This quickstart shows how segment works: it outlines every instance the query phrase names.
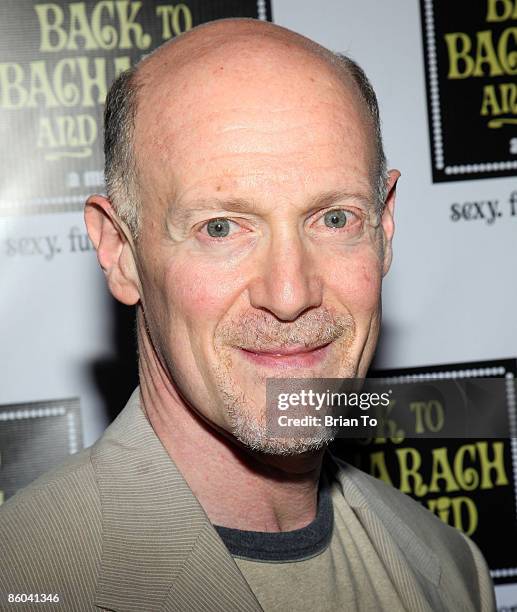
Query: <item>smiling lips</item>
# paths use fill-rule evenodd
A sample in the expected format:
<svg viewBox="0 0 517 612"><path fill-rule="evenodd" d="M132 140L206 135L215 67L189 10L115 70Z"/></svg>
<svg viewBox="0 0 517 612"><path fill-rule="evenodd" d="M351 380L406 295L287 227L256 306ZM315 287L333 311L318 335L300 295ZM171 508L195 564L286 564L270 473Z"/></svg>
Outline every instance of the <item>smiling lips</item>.
<svg viewBox="0 0 517 612"><path fill-rule="evenodd" d="M278 348L262 349L258 350L239 348L243 356L255 364L268 367L284 369L291 368L303 368L314 367L322 361L328 352L330 343L312 348L301 345Z"/></svg>

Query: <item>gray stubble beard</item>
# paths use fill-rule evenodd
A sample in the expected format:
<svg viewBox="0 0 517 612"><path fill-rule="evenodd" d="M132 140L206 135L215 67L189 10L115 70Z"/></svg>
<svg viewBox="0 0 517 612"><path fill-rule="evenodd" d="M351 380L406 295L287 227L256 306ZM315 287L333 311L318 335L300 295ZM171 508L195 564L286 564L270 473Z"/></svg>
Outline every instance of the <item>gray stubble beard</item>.
<svg viewBox="0 0 517 612"><path fill-rule="evenodd" d="M231 375L233 360L228 344L239 345L240 337L235 338L230 327L226 327L221 336L223 340L222 352L229 352L222 356L222 365L216 372L216 385L227 415L231 433L238 441L252 451L270 455L293 456L316 451L323 449L336 437L337 427L320 427L316 435L309 437L274 437L268 432L267 417L266 381L263 377L264 386L264 396L262 404L255 402L256 409L263 408L254 413L250 408L250 403L243 392L233 383ZM355 368L348 354L355 337L355 323L350 315L336 317L325 311L312 317L312 325L319 324L318 334L307 334L307 327L302 331L300 327L291 328L283 337L274 326L271 334L260 316L257 321L259 333L258 347L267 346L267 341L273 337L281 346L289 344L306 342L310 346L312 338L317 337L320 342L332 341L344 336L342 363L343 376L355 376ZM244 339L249 339L252 325L243 325L239 328L244 330L243 335Z"/></svg>

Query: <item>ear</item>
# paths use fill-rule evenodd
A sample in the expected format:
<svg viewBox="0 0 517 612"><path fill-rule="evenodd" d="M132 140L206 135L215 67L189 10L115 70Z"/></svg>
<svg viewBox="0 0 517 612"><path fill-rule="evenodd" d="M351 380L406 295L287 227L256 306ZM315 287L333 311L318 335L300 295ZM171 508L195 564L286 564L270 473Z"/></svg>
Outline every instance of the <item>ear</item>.
<svg viewBox="0 0 517 612"><path fill-rule="evenodd" d="M110 291L115 298L126 305L135 305L140 299L140 283L131 243L121 228L110 202L106 197L97 194L89 197L85 205L85 222L89 236L96 250L99 263L106 277Z"/></svg>
<svg viewBox="0 0 517 612"><path fill-rule="evenodd" d="M398 180L400 176L400 172L394 169L389 171L387 184L388 190L381 221L383 232L383 277L389 270L392 259L392 241L395 227L394 224L394 217L396 186Z"/></svg>

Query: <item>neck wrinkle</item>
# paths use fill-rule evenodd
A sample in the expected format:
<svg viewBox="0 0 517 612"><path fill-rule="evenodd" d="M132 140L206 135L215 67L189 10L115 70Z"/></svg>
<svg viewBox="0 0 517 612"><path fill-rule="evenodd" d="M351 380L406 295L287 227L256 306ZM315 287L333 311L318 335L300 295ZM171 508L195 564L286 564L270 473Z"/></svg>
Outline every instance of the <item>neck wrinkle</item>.
<svg viewBox="0 0 517 612"><path fill-rule="evenodd" d="M284 457L263 455L249 451L228 434L209 424L188 405L171 379L158 356L140 314L138 322L140 391L144 413L171 459L175 463L212 523L224 527L249 531L279 532L303 528L315 519L317 509L317 494L323 451L313 453L309 456Z"/></svg>

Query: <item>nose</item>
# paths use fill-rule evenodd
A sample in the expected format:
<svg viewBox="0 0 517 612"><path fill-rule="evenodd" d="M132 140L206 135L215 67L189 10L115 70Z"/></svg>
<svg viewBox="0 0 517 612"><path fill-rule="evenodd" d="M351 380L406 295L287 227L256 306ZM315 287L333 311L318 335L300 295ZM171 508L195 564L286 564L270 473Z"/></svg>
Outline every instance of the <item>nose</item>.
<svg viewBox="0 0 517 612"><path fill-rule="evenodd" d="M256 274L249 285L249 297L251 305L255 308L269 311L279 319L285 321L293 321L302 313L309 309L321 306L322 300L322 280L314 260L314 256L310 254L302 239L296 231L283 230L272 235L268 246L261 255L255 268Z"/></svg>

